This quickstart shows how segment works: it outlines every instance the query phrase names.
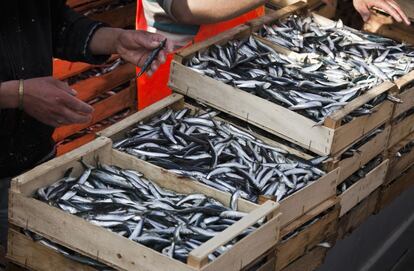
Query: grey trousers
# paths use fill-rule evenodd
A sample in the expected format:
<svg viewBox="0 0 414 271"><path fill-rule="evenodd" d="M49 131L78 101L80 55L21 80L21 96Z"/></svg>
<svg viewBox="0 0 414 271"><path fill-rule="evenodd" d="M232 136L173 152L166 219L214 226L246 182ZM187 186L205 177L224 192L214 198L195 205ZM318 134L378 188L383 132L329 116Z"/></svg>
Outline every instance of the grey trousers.
<svg viewBox="0 0 414 271"><path fill-rule="evenodd" d="M10 179L0 179L0 246L6 248L7 246L8 222L8 191L10 184Z"/></svg>

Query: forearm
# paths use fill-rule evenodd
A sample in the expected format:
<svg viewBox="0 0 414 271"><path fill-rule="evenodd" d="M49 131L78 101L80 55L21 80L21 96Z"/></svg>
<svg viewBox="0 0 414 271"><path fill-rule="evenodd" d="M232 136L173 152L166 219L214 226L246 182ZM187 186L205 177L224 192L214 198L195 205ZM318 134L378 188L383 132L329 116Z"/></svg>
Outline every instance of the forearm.
<svg viewBox="0 0 414 271"><path fill-rule="evenodd" d="M268 0L230 0L226 1L218 0L206 0L202 1L196 0L176 0L172 3L171 11L176 19L181 23L192 24L209 24L228 20L237 17L266 3Z"/></svg>
<svg viewBox="0 0 414 271"><path fill-rule="evenodd" d="M14 81L10 81L2 82L0 86L0 108L17 108L18 106L18 90L19 82L16 80L12 80Z"/></svg>
<svg viewBox="0 0 414 271"><path fill-rule="evenodd" d="M90 51L95 55L108 55L116 53L116 42L119 38L119 36L123 30L123 29L107 27L103 27L103 28L98 29L93 36L90 42L89 47Z"/></svg>

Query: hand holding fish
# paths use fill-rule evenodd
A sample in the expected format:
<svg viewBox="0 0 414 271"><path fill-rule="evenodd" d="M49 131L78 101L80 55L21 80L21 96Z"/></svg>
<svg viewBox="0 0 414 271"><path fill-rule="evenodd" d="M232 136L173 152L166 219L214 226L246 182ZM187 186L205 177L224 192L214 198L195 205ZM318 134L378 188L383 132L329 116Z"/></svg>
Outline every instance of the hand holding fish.
<svg viewBox="0 0 414 271"><path fill-rule="evenodd" d="M354 8L359 12L365 22L370 18L371 11L369 10L372 8L376 8L380 9L384 11L390 15L398 22L403 22L408 25L410 25L410 21L407 16L402 10L398 3L393 0L353 0Z"/></svg>

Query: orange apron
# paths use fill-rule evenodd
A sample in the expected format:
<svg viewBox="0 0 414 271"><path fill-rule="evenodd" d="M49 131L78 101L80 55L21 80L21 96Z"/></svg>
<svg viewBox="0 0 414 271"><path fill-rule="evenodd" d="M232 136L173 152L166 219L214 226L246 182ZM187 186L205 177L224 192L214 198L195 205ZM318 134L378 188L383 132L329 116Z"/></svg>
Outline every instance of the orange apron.
<svg viewBox="0 0 414 271"><path fill-rule="evenodd" d="M171 94L171 90L168 86L171 62L173 58L173 52L167 56L166 62L150 77L144 74L137 80L137 89L138 109L140 110L162 99ZM241 16L231 20L215 24L201 25L197 34L194 38L193 42L200 42L205 40L222 32L258 17L264 15L264 6L262 6ZM144 13L142 0L138 0L137 6L136 29L139 30L147 30L147 24Z"/></svg>

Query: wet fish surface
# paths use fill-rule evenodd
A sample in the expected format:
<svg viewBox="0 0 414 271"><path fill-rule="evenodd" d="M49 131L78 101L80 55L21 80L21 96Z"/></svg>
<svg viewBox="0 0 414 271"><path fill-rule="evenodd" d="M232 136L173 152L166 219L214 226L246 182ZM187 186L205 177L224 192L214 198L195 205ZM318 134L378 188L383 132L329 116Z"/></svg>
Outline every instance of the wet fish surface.
<svg viewBox="0 0 414 271"><path fill-rule="evenodd" d="M218 119L218 112L207 109L207 111L192 112L187 108L174 111L170 109L146 122L137 124L127 133L126 137L114 143L114 148L122 151L183 176L192 178L202 183L222 191L256 202L261 195L269 196L279 201L312 183L325 174L320 168L327 157L319 157L309 161L288 153L286 150L266 144L251 133L232 124Z"/></svg>
<svg viewBox="0 0 414 271"><path fill-rule="evenodd" d="M155 183L147 179L139 172L106 165L91 166L83 163L85 170L79 177L71 177L71 168L66 172L65 176L50 186L41 188L36 192L36 198L64 211L82 218L97 226L103 227L126 238L151 248L169 257L185 262L190 252L229 227L248 214L237 210L237 204L232 200L232 209L212 198L202 194L182 194L163 189ZM244 231L236 238L209 255L209 259L213 260L228 250L238 241L255 230L263 221L263 219Z"/></svg>
<svg viewBox="0 0 414 271"><path fill-rule="evenodd" d="M185 61L185 65L197 72L238 88L287 108L307 117L320 125L324 122L327 117L367 91L385 81L393 80L411 71L414 67L414 50L410 47L399 44L391 40L367 34L357 33L337 23L329 28L323 28L319 26L309 17L303 19L293 16L276 26L266 26L257 34L268 40L297 52L305 54L302 60L279 53L254 35L242 40L234 40L222 45L214 45L202 52L197 53ZM393 97L383 93L361 107L355 110L343 119L345 123L356 117L373 113L373 108L387 98L396 103ZM291 32L295 37L291 38Z"/></svg>

